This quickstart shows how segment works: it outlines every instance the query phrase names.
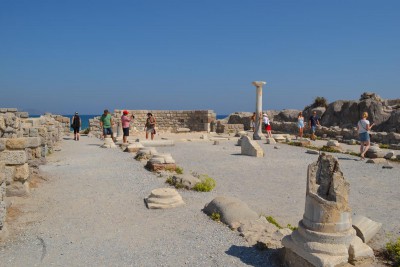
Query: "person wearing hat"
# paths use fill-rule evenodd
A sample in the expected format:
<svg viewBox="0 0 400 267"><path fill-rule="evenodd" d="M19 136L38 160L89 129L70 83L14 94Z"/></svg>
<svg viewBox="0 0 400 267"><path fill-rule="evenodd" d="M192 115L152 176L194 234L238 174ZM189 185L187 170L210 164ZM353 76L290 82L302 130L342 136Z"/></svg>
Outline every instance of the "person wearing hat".
<svg viewBox="0 0 400 267"><path fill-rule="evenodd" d="M75 112L75 114L72 118L72 122L71 127L73 128L74 134L74 139L75 141L79 141L79 137L80 137L79 131L81 126L81 120L78 114L78 112Z"/></svg>
<svg viewBox="0 0 400 267"><path fill-rule="evenodd" d="M271 129L270 121L266 113L264 113L263 116L263 122L265 126L265 129L267 133L268 138L272 138Z"/></svg>
<svg viewBox="0 0 400 267"><path fill-rule="evenodd" d="M129 112L126 110L124 110L122 115L121 118L123 133L123 143L127 143L127 138L129 135L129 131L130 123L134 118L133 114L130 115L132 116L128 116Z"/></svg>

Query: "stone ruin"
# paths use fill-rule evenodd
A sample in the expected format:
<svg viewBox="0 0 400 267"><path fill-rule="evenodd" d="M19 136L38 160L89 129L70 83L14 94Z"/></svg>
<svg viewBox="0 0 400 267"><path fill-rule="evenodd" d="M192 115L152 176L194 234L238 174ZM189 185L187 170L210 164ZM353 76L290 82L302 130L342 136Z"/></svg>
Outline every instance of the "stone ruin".
<svg viewBox="0 0 400 267"><path fill-rule="evenodd" d="M143 130L147 117L147 113L152 113L157 122L157 130L162 131L180 133L178 132L197 131L197 132L202 131L211 132L210 124L216 120L216 114L211 110L128 110L129 113L135 116L134 122L130 127L130 132L141 131ZM112 117L115 123L113 129L113 133L117 136L122 136L122 129L121 118L123 110L114 110ZM97 137L101 137L102 133L100 126L100 116L99 116L89 120L89 125L90 135Z"/></svg>
<svg viewBox="0 0 400 267"><path fill-rule="evenodd" d="M361 116L364 111L368 112L370 121L374 122L376 126L372 128L371 137L371 141L381 143L390 144L392 149L400 149L400 99L383 99L374 93L367 92L362 94L359 100L338 100L331 103L326 107L322 107L311 105L304 108L303 113L306 122L314 110L321 119L321 125L315 133L319 136L325 136L331 138L341 137L340 140L345 140L358 139L358 133L355 127ZM279 132L283 133L298 134L297 118L298 114L301 110L285 109L281 111L271 110L263 111L270 119L273 133ZM250 119L252 112L235 112L228 117L222 120L218 120L217 123L225 126L219 128L220 132L231 127L228 125L243 125L244 130L250 130L251 126Z"/></svg>
<svg viewBox="0 0 400 267"><path fill-rule="evenodd" d="M29 118L29 114L25 112L20 112L14 108L0 108L0 235L1 237L6 215L6 207L4 203L5 197L16 196L24 196L29 194L29 183L32 177L37 174L39 165L46 163L46 156L56 150L57 143L62 140L63 136L70 133L70 122L69 118L51 114L47 114L38 118Z"/></svg>
<svg viewBox="0 0 400 267"><path fill-rule="evenodd" d="M244 155L252 156L257 157L263 157L264 155L264 151L256 141L250 139L250 137L246 136L242 136L240 140L241 140L240 145L241 143L241 154Z"/></svg>
<svg viewBox="0 0 400 267"><path fill-rule="evenodd" d="M372 249L368 246L356 235L356 231L352 226L352 220L351 209L348 203L349 191L349 184L344 177L340 169L338 160L334 156L322 154L317 161L309 165L308 170L305 211L302 219L298 225L298 229L293 232L290 236L286 236L282 241L285 251L284 261L287 266L341 266L346 264L357 265L374 261L374 255Z"/></svg>
<svg viewBox="0 0 400 267"><path fill-rule="evenodd" d="M170 188L159 188L151 191L151 193L146 199L145 197L145 202L148 208L151 209L163 209L174 208L185 204L181 196L178 192L177 190Z"/></svg>

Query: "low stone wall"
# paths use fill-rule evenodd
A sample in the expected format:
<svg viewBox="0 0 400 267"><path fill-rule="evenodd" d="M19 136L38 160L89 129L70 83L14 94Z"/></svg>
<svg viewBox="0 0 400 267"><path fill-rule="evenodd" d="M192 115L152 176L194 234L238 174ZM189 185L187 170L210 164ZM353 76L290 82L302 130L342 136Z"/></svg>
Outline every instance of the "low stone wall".
<svg viewBox="0 0 400 267"><path fill-rule="evenodd" d="M130 129L131 131L138 130L143 130L147 117L146 113L152 113L157 122L156 129L160 131L175 132L180 128L187 128L193 131L209 131L210 127L210 123L216 120L216 114L211 110L127 110L135 116L134 123L131 123ZM121 120L120 120L123 110L115 110L112 115L115 123L113 130L115 134L122 132ZM99 116L89 120L89 126L91 134L98 136L101 134Z"/></svg>
<svg viewBox="0 0 400 267"><path fill-rule="evenodd" d="M52 153L57 143L62 140L63 136L69 133L69 118L64 117L57 115L47 114L38 118L29 118L29 114L25 112L18 112L18 110L13 108L0 108L0 239L6 215L6 208L4 201L4 196L23 196L29 194L29 180L38 170L38 166L45 163L47 154Z"/></svg>
<svg viewBox="0 0 400 267"><path fill-rule="evenodd" d="M219 121L218 120L216 127L216 132L219 133L236 133L240 131L244 131L245 128L243 124L230 124L222 123Z"/></svg>
<svg viewBox="0 0 400 267"><path fill-rule="evenodd" d="M358 139L358 133L355 127L351 129L343 128L336 126L328 127L322 126L317 128L316 135L321 137L325 135L332 138L336 138L340 136L344 139L348 140L353 139ZM388 133L384 132L371 132L371 141L380 143L389 144L400 144L400 134L393 132ZM298 130L297 123L293 122L271 122L272 133L273 132L296 134L294 135L298 134ZM308 128L305 128L304 133L308 133L309 132Z"/></svg>

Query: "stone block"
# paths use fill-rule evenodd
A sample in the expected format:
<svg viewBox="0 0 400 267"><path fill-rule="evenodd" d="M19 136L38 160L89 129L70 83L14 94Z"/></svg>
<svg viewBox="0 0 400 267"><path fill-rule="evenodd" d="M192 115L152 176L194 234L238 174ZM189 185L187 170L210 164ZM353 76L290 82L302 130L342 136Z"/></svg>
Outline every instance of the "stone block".
<svg viewBox="0 0 400 267"><path fill-rule="evenodd" d="M7 184L9 184L14 180L15 170L15 166L5 166L4 169L4 179L6 180Z"/></svg>
<svg viewBox="0 0 400 267"><path fill-rule="evenodd" d="M4 151L6 147L5 143L5 139L0 139L0 152Z"/></svg>
<svg viewBox="0 0 400 267"><path fill-rule="evenodd" d="M14 181L22 181L22 182L28 179L30 174L28 163L25 163L25 164L18 166L15 167Z"/></svg>
<svg viewBox="0 0 400 267"><path fill-rule="evenodd" d="M26 143L26 138L15 138L13 139L8 139L6 142L6 147L11 150L21 150L26 148L27 141Z"/></svg>
<svg viewBox="0 0 400 267"><path fill-rule="evenodd" d="M264 152L257 142L252 140L247 136L244 136L240 139L242 139L241 144L241 154L243 155L247 155L257 157L262 157L264 156Z"/></svg>
<svg viewBox="0 0 400 267"><path fill-rule="evenodd" d="M39 136L39 132L37 128L29 128L29 136L32 137L37 137Z"/></svg>
<svg viewBox="0 0 400 267"><path fill-rule="evenodd" d="M6 196L9 197L17 196L19 197L28 195L30 191L29 188L29 183L27 182L22 183L20 182L14 182L9 185L7 185L6 190Z"/></svg>
<svg viewBox="0 0 400 267"><path fill-rule="evenodd" d="M1 152L0 153L0 161L2 161L6 163L4 164L11 165L19 165L23 164L27 162L27 156L25 151L14 151L6 150Z"/></svg>
<svg viewBox="0 0 400 267"><path fill-rule="evenodd" d="M220 221L228 225L233 229L237 229L243 222L251 220L256 220L260 217L256 212L250 209L247 204L241 201L240 199L232 197L219 196L214 198L210 203L206 204L203 210L206 214L210 216L214 213L220 214Z"/></svg>
<svg viewBox="0 0 400 267"><path fill-rule="evenodd" d="M354 216L352 221L353 227L356 231L358 237L360 237L363 242L367 243L378 233L382 226L382 223L375 222L365 216L357 215L355 216Z"/></svg>
<svg viewBox="0 0 400 267"><path fill-rule="evenodd" d="M26 148L35 148L41 146L41 139L38 137L29 137L24 139L26 139Z"/></svg>

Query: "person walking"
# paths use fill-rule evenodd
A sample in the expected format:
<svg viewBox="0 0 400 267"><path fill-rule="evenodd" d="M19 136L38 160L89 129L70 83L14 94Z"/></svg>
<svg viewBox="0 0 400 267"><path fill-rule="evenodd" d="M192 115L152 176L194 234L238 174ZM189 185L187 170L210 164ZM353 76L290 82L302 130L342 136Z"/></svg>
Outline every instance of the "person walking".
<svg viewBox="0 0 400 267"><path fill-rule="evenodd" d="M134 117L132 113L131 116L128 116L129 112L126 110L124 110L122 115L121 118L123 133L123 143L127 143L127 139L129 135L129 132L130 122L133 121Z"/></svg>
<svg viewBox="0 0 400 267"><path fill-rule="evenodd" d="M156 120L153 115L152 113L147 113L147 117L145 125L146 137L147 140L149 132L151 135L151 140L153 140L156 132L155 128L156 124Z"/></svg>
<svg viewBox="0 0 400 267"><path fill-rule="evenodd" d="M315 141L316 140L316 136L315 134L317 127L318 126L320 125L319 118L317 115L316 111L313 111L313 115L310 116L309 121L309 127L311 130L311 139Z"/></svg>
<svg viewBox="0 0 400 267"><path fill-rule="evenodd" d="M265 129L267 133L268 138L272 138L271 127L270 121L266 113L264 113L263 116L263 123L265 127Z"/></svg>
<svg viewBox="0 0 400 267"><path fill-rule="evenodd" d="M74 139L75 141L79 141L80 135L79 130L80 132L81 124L81 119L78 114L78 112L75 112L75 114L72 118L72 122L71 127L73 128L74 134Z"/></svg>
<svg viewBox="0 0 400 267"><path fill-rule="evenodd" d="M361 120L358 121L357 126L360 142L360 156L362 160L365 159L365 154L368 150L370 146L370 137L369 133L370 129L374 126L374 122L371 126L369 120L367 120L368 116L368 112L363 112Z"/></svg>
<svg viewBox="0 0 400 267"><path fill-rule="evenodd" d="M113 138L112 126L113 124L112 117L108 110L106 109L105 109L103 114L100 119L100 127L102 127L103 131L103 136L105 139L106 135L111 135L112 140Z"/></svg>
<svg viewBox="0 0 400 267"><path fill-rule="evenodd" d="M302 138L303 137L304 123L304 118L302 114L302 112L299 112L297 120L298 120L297 123L297 125L299 129L299 138Z"/></svg>
<svg viewBox="0 0 400 267"><path fill-rule="evenodd" d="M253 114L250 118L251 122L250 121L251 125L251 128L253 132L254 132L254 131L256 124L255 125L256 118L256 114L254 111Z"/></svg>

